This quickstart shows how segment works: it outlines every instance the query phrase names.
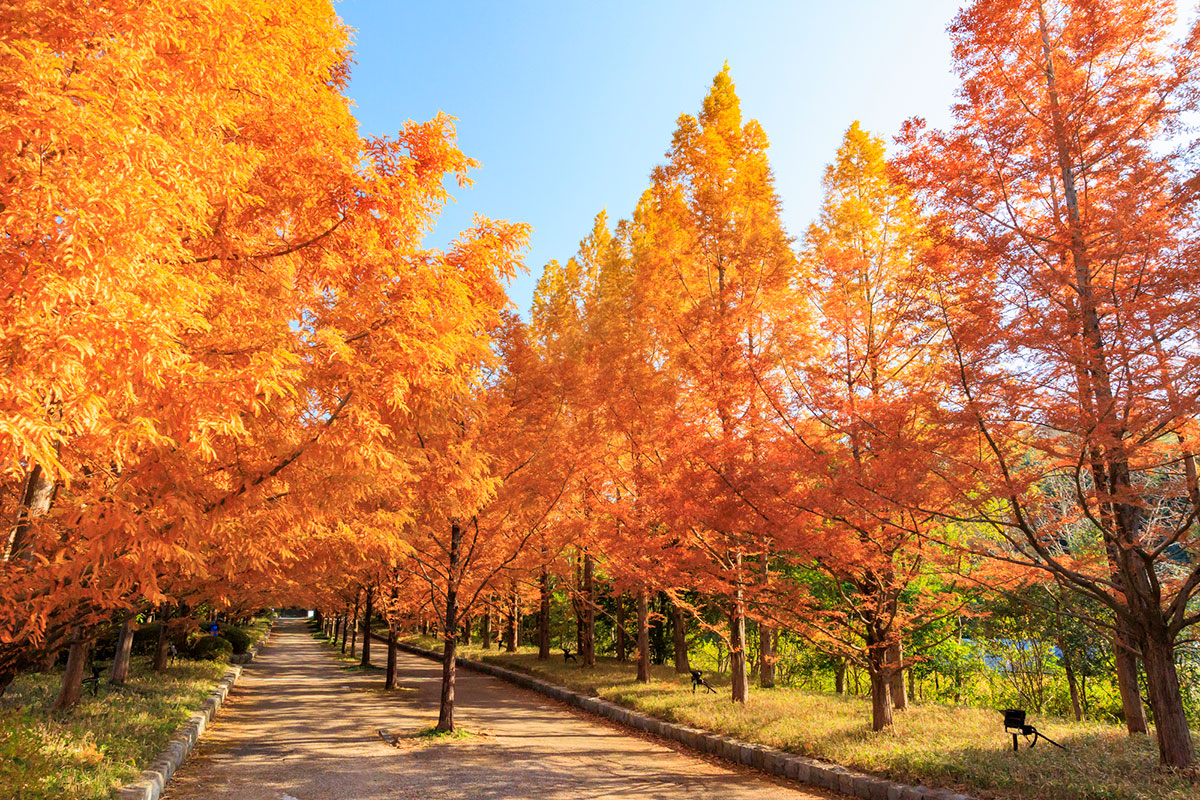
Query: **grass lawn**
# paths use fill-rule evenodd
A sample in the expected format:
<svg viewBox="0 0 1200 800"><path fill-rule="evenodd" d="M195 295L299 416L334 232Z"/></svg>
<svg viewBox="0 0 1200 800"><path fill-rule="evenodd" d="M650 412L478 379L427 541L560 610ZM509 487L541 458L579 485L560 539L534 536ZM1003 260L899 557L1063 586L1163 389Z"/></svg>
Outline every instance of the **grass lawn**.
<svg viewBox="0 0 1200 800"><path fill-rule="evenodd" d="M224 662L180 660L160 674L150 670L150 657L133 657L128 681L122 688L102 684L97 698L86 691L76 707L63 713L48 711L60 687L61 671L20 675L0 699L0 800L98 800L110 798L113 787L135 780L144 768L166 747L172 733L199 707L228 667Z"/></svg>
<svg viewBox="0 0 1200 800"><path fill-rule="evenodd" d="M898 715L894 732L871 733L869 699L792 689L753 690L744 708L728 701L728 676L708 677L718 694L692 694L689 676L676 676L670 667L653 667L650 685L637 684L635 664L600 658L595 668L586 670L573 663L564 663L561 654L539 663L534 648L523 647L515 655L459 644L459 655L508 667L669 720L825 760L905 783L950 788L982 798L1054 800L1197 800L1200 786L1157 767L1157 746L1152 736L1130 738L1117 726L1036 716L1030 719L1044 733L1069 748L1066 753L1041 742L1035 749L1011 750L1011 739L1003 734L1001 715L996 711L967 707L916 705ZM440 642L426 636L407 640L430 649L440 649Z"/></svg>

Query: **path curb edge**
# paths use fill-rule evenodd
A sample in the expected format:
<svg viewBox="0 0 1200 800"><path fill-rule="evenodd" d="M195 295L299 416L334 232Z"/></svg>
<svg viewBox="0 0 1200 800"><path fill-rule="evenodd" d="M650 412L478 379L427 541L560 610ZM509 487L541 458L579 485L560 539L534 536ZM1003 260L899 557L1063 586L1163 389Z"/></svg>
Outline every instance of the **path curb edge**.
<svg viewBox="0 0 1200 800"><path fill-rule="evenodd" d="M793 782L834 791L863 800L975 800L970 796L923 786L909 786L851 770L841 766L781 751L761 745L748 743L726 736L670 722L550 683L526 674L487 663L456 656L456 665L502 679L521 687L532 690L625 726L677 742L693 750L756 769ZM395 645L406 652L438 661L443 660L440 653L404 642Z"/></svg>
<svg viewBox="0 0 1200 800"><path fill-rule="evenodd" d="M197 711L191 714L189 720L179 727L172 736L166 748L160 753L137 781L114 789L112 795L115 800L159 800L169 780L186 758L208 726L242 673L243 665L252 662L261 648L269 639L274 625L273 621L262 639L245 653L239 663L233 663Z"/></svg>

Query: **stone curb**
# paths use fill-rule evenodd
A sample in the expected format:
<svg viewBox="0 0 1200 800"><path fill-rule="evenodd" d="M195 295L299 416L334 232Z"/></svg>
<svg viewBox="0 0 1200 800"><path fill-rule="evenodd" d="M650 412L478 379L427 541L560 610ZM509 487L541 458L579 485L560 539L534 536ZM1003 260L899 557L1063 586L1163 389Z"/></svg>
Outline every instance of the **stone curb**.
<svg viewBox="0 0 1200 800"><path fill-rule="evenodd" d="M975 800L969 796L923 786L910 786L858 772L836 765L754 744L749 744L733 738L669 722L546 682L529 675L487 663L456 657L456 665L508 681L518 686L532 690L631 728L677 742L691 749L798 783L830 790L863 800ZM403 642L397 642L397 647L407 652L437 661L443 659L440 653Z"/></svg>
<svg viewBox="0 0 1200 800"><path fill-rule="evenodd" d="M261 648L270 639L271 627L265 636L243 655L240 663L233 664L226 672L213 692L207 697L198 710L190 715L189 721L180 726L172 736L167 746L143 773L139 781L114 789L112 796L116 800L158 800L171 777L186 758L212 720L243 671L242 664L251 662Z"/></svg>

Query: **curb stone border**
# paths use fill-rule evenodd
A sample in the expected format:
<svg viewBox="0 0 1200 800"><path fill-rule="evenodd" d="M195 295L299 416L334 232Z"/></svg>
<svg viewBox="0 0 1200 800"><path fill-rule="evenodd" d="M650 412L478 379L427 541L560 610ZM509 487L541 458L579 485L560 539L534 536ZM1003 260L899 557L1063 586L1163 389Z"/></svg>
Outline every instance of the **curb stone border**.
<svg viewBox="0 0 1200 800"><path fill-rule="evenodd" d="M143 773L139 780L114 789L112 793L113 800L158 800L175 771L181 765L206 729L242 673L243 664L252 662L261 648L269 640L274 624L273 620L265 635L236 662L231 659L232 664L218 683L216 689L207 697L198 710L190 715L189 720L179 727L172 736L167 746Z"/></svg>
<svg viewBox="0 0 1200 800"><path fill-rule="evenodd" d="M670 722L591 696L572 691L523 673L503 668L494 664L456 657L456 665L498 678L545 695L622 725L680 743L691 749L798 783L831 790L862 800L975 800L970 796L923 786L909 786L855 771L839 766L757 744L746 743L730 737ZM438 661L442 660L442 654L405 642L396 642L397 648L409 653Z"/></svg>

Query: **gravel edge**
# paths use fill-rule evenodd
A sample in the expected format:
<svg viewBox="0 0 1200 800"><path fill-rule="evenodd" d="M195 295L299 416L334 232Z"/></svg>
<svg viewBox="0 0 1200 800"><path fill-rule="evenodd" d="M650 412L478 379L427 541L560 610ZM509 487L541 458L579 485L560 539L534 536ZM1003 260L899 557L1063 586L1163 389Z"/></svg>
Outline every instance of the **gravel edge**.
<svg viewBox="0 0 1200 800"><path fill-rule="evenodd" d="M265 635L226 671L214 690L184 724L175 731L166 747L143 773L138 781L113 789L112 797L116 800L159 800L170 778L184 761L208 726L242 673L243 664L252 662L261 648L269 639L274 622Z"/></svg>
<svg viewBox="0 0 1200 800"><path fill-rule="evenodd" d="M496 665L457 657L457 665L498 678L545 695L622 725L680 743L688 748L804 785L830 790L863 800L975 800L969 796L942 789L902 784L851 770L841 766L781 751L761 745L748 743L723 735L669 722ZM397 642L397 647L406 652L438 661L443 660L440 653L403 642Z"/></svg>

